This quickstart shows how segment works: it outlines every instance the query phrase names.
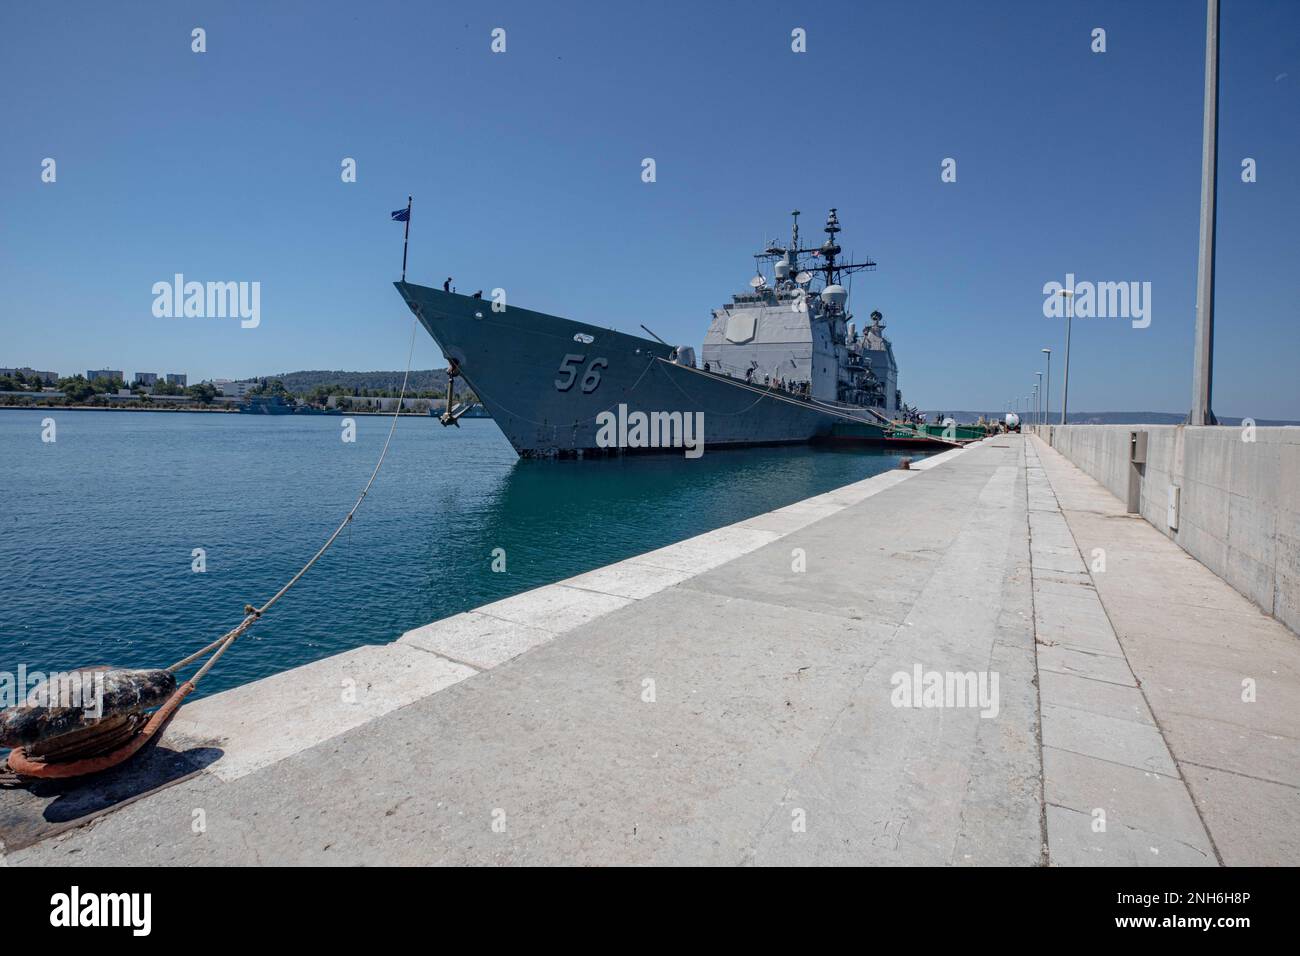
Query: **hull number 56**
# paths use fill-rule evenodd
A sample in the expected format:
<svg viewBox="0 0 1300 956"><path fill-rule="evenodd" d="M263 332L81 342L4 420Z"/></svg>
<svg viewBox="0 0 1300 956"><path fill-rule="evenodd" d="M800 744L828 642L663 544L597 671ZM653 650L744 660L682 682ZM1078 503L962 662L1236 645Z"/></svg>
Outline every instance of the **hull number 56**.
<svg viewBox="0 0 1300 956"><path fill-rule="evenodd" d="M556 389L563 392L571 389L577 379L578 369L587 358L583 354L566 354L557 371L559 376L554 382ZM599 386L601 379L601 370L608 367L608 360L602 356L591 359L581 379L581 389L583 393L591 393Z"/></svg>

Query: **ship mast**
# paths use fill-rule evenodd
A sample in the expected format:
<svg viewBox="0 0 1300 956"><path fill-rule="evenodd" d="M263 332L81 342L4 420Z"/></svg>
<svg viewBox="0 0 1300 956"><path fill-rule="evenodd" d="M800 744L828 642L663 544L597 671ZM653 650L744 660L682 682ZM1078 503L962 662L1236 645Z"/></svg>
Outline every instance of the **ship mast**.
<svg viewBox="0 0 1300 956"><path fill-rule="evenodd" d="M807 250L823 259L825 263L813 267L810 271L824 273L826 285L839 284L841 276L864 270L873 270L877 264L869 258L860 263L848 263L837 264L836 259L842 251L836 240L836 235L842 230L837 215L837 207L832 207L829 212L824 230L829 238L816 250Z"/></svg>
<svg viewBox="0 0 1300 956"><path fill-rule="evenodd" d="M837 207L832 207L829 212L824 230L828 238L821 246L801 248L799 244L799 233L798 218L802 213L798 210L792 211L793 225L790 245L784 248L774 243L754 257L759 260L775 260L789 255L792 275L800 272L821 273L825 286L839 284L842 277L859 271L876 269L877 263L869 258L861 262L836 262L842 251L835 238L842 229L837 214ZM816 265L800 262L800 256L808 256L818 261Z"/></svg>

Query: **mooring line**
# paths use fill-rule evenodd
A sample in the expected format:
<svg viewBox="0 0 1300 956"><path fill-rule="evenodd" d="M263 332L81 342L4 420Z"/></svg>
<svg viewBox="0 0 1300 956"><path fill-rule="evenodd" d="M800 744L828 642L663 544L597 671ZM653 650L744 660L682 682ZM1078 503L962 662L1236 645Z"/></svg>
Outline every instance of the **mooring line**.
<svg viewBox="0 0 1300 956"><path fill-rule="evenodd" d="M259 607L245 605L245 617L236 627L205 647L167 668L168 671L175 672L214 650L212 657L203 665L189 683L195 684L202 678L233 643L290 590L325 553L351 521L368 494L385 460L402 408L412 362L418 321L413 317L407 364L401 388L392 419L381 453L369 478L355 503L338 526L321 547L301 569L269 599Z"/></svg>

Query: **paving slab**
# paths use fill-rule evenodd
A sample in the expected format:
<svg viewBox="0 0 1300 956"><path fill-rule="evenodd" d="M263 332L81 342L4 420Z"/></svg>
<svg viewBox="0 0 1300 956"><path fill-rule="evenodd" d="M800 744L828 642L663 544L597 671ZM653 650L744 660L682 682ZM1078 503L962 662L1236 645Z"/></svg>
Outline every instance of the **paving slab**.
<svg viewBox="0 0 1300 956"><path fill-rule="evenodd" d="M1042 697L1063 706L1151 725L1155 724L1144 697L1135 685L1121 685L1052 671L1042 670L1039 675Z"/></svg>
<svg viewBox="0 0 1300 956"><path fill-rule="evenodd" d="M210 762L206 770L227 781L238 779L323 740L329 740L430 693L476 675L476 669L400 644L358 648L194 702L180 709L164 737L167 746L182 751L200 748L218 750L221 755Z"/></svg>
<svg viewBox="0 0 1300 956"><path fill-rule="evenodd" d="M1259 779L1252 784L1250 800L1239 800L1243 784L1239 774L1183 763L1182 770L1199 805L1212 808L1212 824L1217 845L1226 866L1295 866L1300 856L1300 802L1293 787Z"/></svg>
<svg viewBox="0 0 1300 956"><path fill-rule="evenodd" d="M1094 757L1045 746L1043 757L1047 804L1084 814L1090 832L1098 827L1124 827L1131 831L1162 835L1175 841L1195 848L1207 858L1214 857L1202 823L1181 779L1154 772L1142 770ZM1073 825L1084 821L1072 816L1061 817Z"/></svg>
<svg viewBox="0 0 1300 956"><path fill-rule="evenodd" d="M1097 681L1137 687L1137 683L1125 660L1115 655L1053 643L1048 645L1040 645L1038 652L1039 670L1093 679Z"/></svg>
<svg viewBox="0 0 1300 956"><path fill-rule="evenodd" d="M1042 708L1043 745L1143 770L1177 777L1178 771L1159 730L1155 725L1044 702Z"/></svg>
<svg viewBox="0 0 1300 956"><path fill-rule="evenodd" d="M413 629L403 634L398 643L418 648L479 670L484 670L501 664L555 638L555 631L510 621L477 611L470 611Z"/></svg>
<svg viewBox="0 0 1300 956"><path fill-rule="evenodd" d="M1052 866L1108 866L1127 867L1216 866L1216 857L1197 846L1185 843L1165 834L1152 833L1122 824L1110 825L1103 831L1096 831L1092 814L1049 804L1046 810L1049 830L1052 835Z"/></svg>

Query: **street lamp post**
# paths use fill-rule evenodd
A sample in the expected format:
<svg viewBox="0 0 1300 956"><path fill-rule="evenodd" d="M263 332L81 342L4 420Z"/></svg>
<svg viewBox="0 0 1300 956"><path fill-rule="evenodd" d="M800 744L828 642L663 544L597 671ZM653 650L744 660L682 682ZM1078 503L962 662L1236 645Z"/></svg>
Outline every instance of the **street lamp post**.
<svg viewBox="0 0 1300 956"><path fill-rule="evenodd" d="M1070 352L1072 317L1072 301L1074 294L1074 290L1062 290L1060 294L1065 298L1067 319L1067 333L1065 349L1065 366L1063 383L1062 406L1060 421L1060 425L1066 425L1068 410L1068 382L1070 362Z"/></svg>
<svg viewBox="0 0 1300 956"><path fill-rule="evenodd" d="M1035 388L1038 399L1038 425L1042 424L1043 395L1042 391L1043 372L1035 372L1038 380Z"/></svg>
<svg viewBox="0 0 1300 956"><path fill-rule="evenodd" d="M1044 424L1046 424L1050 413L1050 363L1052 351L1050 348L1044 348L1040 351L1046 355L1046 387L1044 395L1043 410L1043 416Z"/></svg>
<svg viewBox="0 0 1300 956"><path fill-rule="evenodd" d="M1189 425L1212 425L1217 423L1211 406L1213 357L1218 133L1218 104L1219 0L1207 0L1207 13L1200 229L1194 349L1194 389Z"/></svg>

